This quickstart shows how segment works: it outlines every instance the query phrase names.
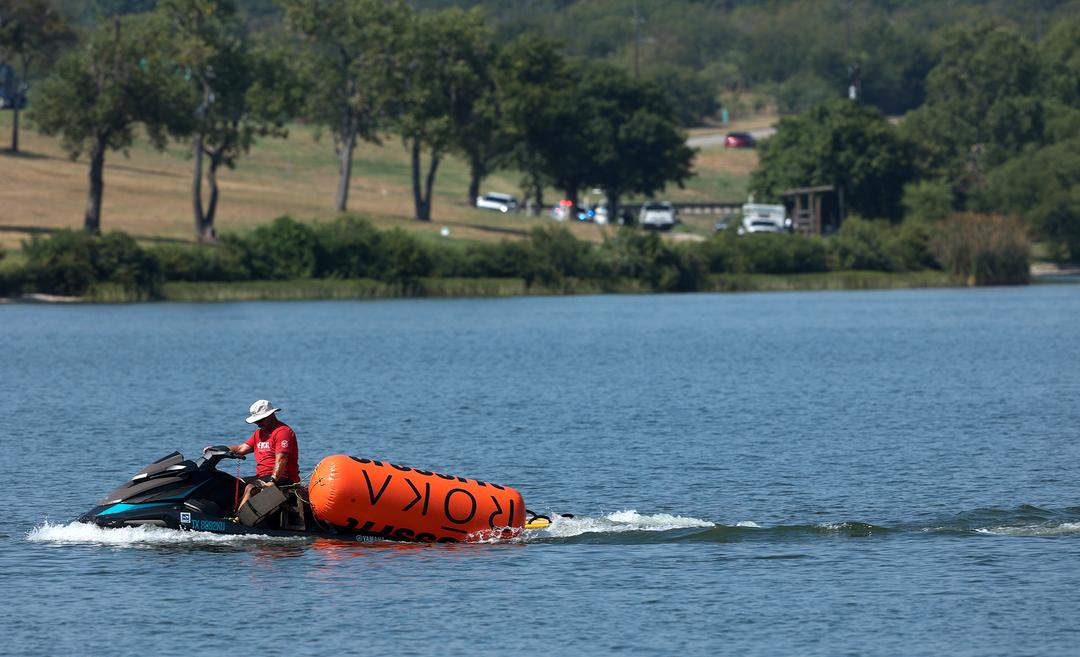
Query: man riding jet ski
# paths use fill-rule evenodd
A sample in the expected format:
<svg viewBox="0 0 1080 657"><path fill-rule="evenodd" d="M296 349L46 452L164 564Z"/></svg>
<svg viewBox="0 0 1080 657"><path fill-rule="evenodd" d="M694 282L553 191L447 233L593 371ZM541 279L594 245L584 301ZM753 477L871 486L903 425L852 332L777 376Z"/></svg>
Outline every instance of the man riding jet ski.
<svg viewBox="0 0 1080 657"><path fill-rule="evenodd" d="M301 485L268 483L244 505L238 506L244 481L216 468L223 459L246 459L226 446L206 447L201 458L187 460L177 451L147 466L77 520L107 528L147 526L228 534L254 534L268 536L312 536L359 542L385 541L454 542L516 536L521 530L546 529L552 519L526 510L519 493L509 487L357 457L331 456L322 461L329 469L321 475L318 466L312 478L325 506L328 499L339 506L322 507L322 519L314 512L319 503ZM356 517L338 518L342 504ZM414 523L427 521L430 531L422 530ZM356 469L352 474L344 469L333 471L334 465ZM514 508L526 511L521 517L514 517ZM356 497L343 493L350 486Z"/></svg>

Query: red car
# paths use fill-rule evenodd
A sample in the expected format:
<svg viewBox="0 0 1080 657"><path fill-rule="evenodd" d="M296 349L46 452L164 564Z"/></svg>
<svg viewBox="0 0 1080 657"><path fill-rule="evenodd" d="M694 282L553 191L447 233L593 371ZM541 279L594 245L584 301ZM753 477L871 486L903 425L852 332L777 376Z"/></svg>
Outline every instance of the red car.
<svg viewBox="0 0 1080 657"><path fill-rule="evenodd" d="M751 134L744 132L729 132L726 136L724 142L725 148L753 148L756 144L755 140Z"/></svg>

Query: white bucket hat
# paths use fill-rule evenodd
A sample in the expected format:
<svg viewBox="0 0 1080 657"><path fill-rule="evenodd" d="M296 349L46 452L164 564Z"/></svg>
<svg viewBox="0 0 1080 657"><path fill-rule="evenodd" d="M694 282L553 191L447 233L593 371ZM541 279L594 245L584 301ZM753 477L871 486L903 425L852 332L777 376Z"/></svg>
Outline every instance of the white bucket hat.
<svg viewBox="0 0 1080 657"><path fill-rule="evenodd" d="M282 409L274 407L268 400L258 400L251 405L249 410L250 416L246 419L246 423L253 424L281 410Z"/></svg>

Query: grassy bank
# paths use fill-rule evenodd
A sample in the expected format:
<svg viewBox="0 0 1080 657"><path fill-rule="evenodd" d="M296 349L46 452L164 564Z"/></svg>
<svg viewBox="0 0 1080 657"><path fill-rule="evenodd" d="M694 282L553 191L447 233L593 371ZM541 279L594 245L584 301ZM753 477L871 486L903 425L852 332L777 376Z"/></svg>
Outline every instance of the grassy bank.
<svg viewBox="0 0 1080 657"><path fill-rule="evenodd" d="M440 166L434 189L433 222L414 221L408 154L395 136L378 146L364 143L357 150L350 190L349 210L368 216L379 229L398 228L437 240L446 226L451 240L488 242L521 238L533 227L550 223L551 218L507 215L472 208L467 197L469 167L457 157L447 157ZM298 123L290 126L288 139L262 139L238 163L237 169L220 171L221 196L217 221L218 232L246 232L285 213L303 222L334 217L333 200L337 182L337 163L329 138L316 139L317 129ZM124 230L142 243L191 240L195 234L191 208L191 161L187 144L173 144L161 154L140 140L125 154L110 152L106 158L103 230ZM0 191L0 248L17 250L21 241L34 232L81 227L87 192L87 163L85 158L71 162L55 138L41 136L25 123L19 137L23 153L15 157L0 150L0 164L7 182ZM694 166L696 174L683 189L673 187L659 196L675 201L744 201L750 173L757 164L756 152L714 147L700 151ZM500 170L483 182L482 191L519 192L520 172ZM604 227L576 223L568 226L577 238L595 242L604 238ZM690 221L681 230L710 235L714 218ZM0 135L10 135L11 112L0 112ZM548 190L545 199L549 204L561 197L556 190Z"/></svg>
<svg viewBox="0 0 1080 657"><path fill-rule="evenodd" d="M185 302L208 302L369 299L412 298L471 298L541 295L624 293L641 293L650 291L634 280L603 281L568 279L557 285L527 284L520 278L453 279L422 278L407 284L393 284L367 279L305 279L286 281L205 282L174 282L165 284L161 292L163 300ZM962 285L956 279L942 272L883 273L876 272L845 271L798 275L713 275L705 291L735 292L894 289L944 287ZM143 300L134 295L126 297L115 289L103 297L96 289L87 297L87 301L112 302Z"/></svg>

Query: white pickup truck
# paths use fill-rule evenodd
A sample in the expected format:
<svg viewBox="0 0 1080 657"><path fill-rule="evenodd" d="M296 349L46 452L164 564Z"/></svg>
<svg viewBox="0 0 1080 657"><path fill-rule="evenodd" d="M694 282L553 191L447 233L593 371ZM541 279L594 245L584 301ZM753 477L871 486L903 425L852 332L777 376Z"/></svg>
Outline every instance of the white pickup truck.
<svg viewBox="0 0 1080 657"><path fill-rule="evenodd" d="M738 230L739 234L762 232L784 232L790 229L791 222L786 216L786 208L782 205L747 203L742 206L742 221Z"/></svg>
<svg viewBox="0 0 1080 657"><path fill-rule="evenodd" d="M664 201L660 202L654 201L649 201L642 206L639 216L639 222L642 227L663 230L668 230L678 223L678 217L677 212L673 205L669 202Z"/></svg>

